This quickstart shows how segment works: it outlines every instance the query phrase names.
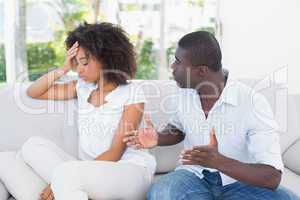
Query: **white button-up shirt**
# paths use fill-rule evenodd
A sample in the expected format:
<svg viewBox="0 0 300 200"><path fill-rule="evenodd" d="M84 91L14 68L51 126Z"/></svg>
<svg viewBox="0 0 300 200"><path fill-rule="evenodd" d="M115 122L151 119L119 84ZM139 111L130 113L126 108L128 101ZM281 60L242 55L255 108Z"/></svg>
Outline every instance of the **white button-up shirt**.
<svg viewBox="0 0 300 200"><path fill-rule="evenodd" d="M180 89L179 95L176 99L177 107L177 111L170 120L169 123L175 126L185 134L184 145L184 149L192 149L193 146L204 145L208 145L210 138L210 131L214 126L218 143L219 152L225 156L239 161L245 163L257 163L269 165L282 171L283 165L280 148L279 135L277 131L278 126L274 118L272 110L265 97L261 94L255 92L254 90L240 82L228 79L227 83L220 97L209 112L207 119L201 105L199 94L193 89ZM201 178L203 178L202 170L206 168L196 165L180 165L175 169L186 169L194 173ZM232 178L220 172L223 185L227 185L237 181ZM214 169L207 169L211 171L217 171Z"/></svg>

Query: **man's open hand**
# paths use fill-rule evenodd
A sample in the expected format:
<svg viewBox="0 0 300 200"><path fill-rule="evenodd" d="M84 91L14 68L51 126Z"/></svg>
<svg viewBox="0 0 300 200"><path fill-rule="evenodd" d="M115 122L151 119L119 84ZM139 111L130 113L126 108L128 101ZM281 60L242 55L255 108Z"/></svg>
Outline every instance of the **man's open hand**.
<svg viewBox="0 0 300 200"><path fill-rule="evenodd" d="M210 142L208 145L198 146L194 146L192 150L186 150L181 154L181 158L180 160L183 165L200 165L204 167L217 169L217 167L219 163L219 159L223 156L219 153L218 148L218 142L216 137L214 128L213 128L210 134Z"/></svg>
<svg viewBox="0 0 300 200"><path fill-rule="evenodd" d="M51 189L51 185L49 184L42 192L40 196L40 200L54 200L54 197L53 193Z"/></svg>

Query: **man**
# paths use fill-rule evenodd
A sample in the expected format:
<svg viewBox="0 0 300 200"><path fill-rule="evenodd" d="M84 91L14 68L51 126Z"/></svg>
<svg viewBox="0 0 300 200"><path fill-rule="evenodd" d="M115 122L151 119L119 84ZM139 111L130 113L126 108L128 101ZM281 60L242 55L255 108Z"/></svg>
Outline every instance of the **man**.
<svg viewBox="0 0 300 200"><path fill-rule="evenodd" d="M148 194L148 200L179 200L184 199L207 200L220 199L229 200L241 199L248 200L280 200L299 199L294 195L278 187L281 180L283 166L280 149L279 136L276 131L277 125L274 119L271 108L265 98L240 82L232 80L226 71L222 69L222 56L219 44L213 35L207 32L197 31L186 35L180 39L175 55L175 61L172 65L174 79L181 88L177 100L177 111L163 131L157 133L149 117L145 119L148 128L129 133L124 140L128 146L134 146L138 148L152 148L158 146L174 145L184 140L184 150L180 159L180 165L172 172L162 177L153 185Z"/></svg>

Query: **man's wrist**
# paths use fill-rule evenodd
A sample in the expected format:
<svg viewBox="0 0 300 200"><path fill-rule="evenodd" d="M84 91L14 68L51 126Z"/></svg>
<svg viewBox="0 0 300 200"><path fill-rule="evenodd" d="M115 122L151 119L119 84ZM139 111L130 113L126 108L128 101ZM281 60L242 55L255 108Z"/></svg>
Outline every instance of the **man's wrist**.
<svg viewBox="0 0 300 200"><path fill-rule="evenodd" d="M161 146L160 141L160 133L157 131L156 130L157 136L157 143L155 147L152 148L154 148L158 146Z"/></svg>
<svg viewBox="0 0 300 200"><path fill-rule="evenodd" d="M228 168L232 168L234 160L231 159L221 154L220 154L217 160L216 164L216 166L217 164L216 169L221 172L225 172L228 171Z"/></svg>

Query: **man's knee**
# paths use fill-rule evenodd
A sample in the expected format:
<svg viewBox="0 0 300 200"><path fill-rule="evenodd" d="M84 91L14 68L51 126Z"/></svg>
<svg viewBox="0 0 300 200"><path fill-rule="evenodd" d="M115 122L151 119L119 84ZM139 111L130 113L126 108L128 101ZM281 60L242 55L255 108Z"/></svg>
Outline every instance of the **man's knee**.
<svg viewBox="0 0 300 200"><path fill-rule="evenodd" d="M184 192L181 187L184 180L183 176L187 172L181 171L175 171L163 176L152 185L147 195L147 199L154 200L165 199L163 200L179 199L179 197L183 195L182 193Z"/></svg>
<svg viewBox="0 0 300 200"><path fill-rule="evenodd" d="M263 200L300 200L296 195L284 188L280 187L274 191L272 190L261 187L253 186L245 184L240 182L237 182L231 185L231 189L227 190L226 194L223 195L225 200L228 199L240 199L242 196L244 200L250 200L254 199Z"/></svg>
<svg viewBox="0 0 300 200"><path fill-rule="evenodd" d="M170 195L171 190L169 190L170 188L166 185L158 183L154 183L150 188L150 189L147 194L147 199L150 200L155 200L166 199L164 200L171 199L169 198L171 194Z"/></svg>
<svg viewBox="0 0 300 200"><path fill-rule="evenodd" d="M285 200L300 200L300 197L295 194L287 189L282 187L279 187L276 191L278 199Z"/></svg>

